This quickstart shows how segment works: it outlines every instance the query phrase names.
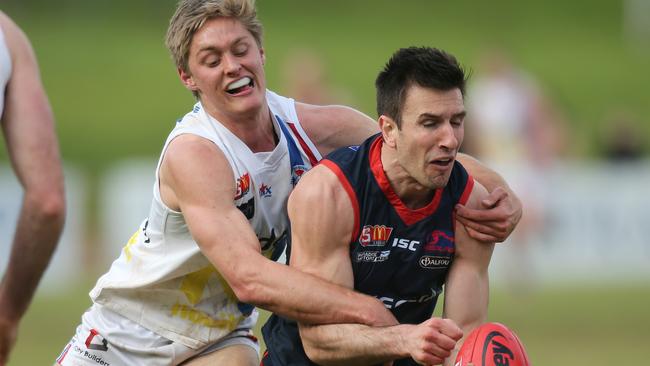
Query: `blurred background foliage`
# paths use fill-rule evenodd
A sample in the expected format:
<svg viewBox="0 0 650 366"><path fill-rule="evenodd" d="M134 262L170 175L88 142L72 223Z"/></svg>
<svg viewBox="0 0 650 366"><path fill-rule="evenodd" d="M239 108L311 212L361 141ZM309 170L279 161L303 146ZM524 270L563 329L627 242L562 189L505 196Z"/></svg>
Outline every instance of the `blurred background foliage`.
<svg viewBox="0 0 650 366"><path fill-rule="evenodd" d="M269 88L283 92L283 67L292 51L300 48L313 50L321 57L327 73L327 81L346 90L354 106L375 118L373 79L395 48L411 45L430 45L442 48L456 55L468 69L473 69L481 53L492 47L508 50L514 61L540 80L541 87L566 114L571 140L569 153L586 158L597 158L601 152L602 128L612 111L625 110L637 117L639 130L650 136L650 105L646 88L650 83L650 73L644 71L650 63L650 46L625 35L623 1L543 1L523 2L512 0L481 2L463 0L451 2L423 0L389 1L376 0L324 1L258 0L259 15L265 27L266 69ZM167 23L176 2L171 0L67 0L54 2L38 0L4 0L2 8L22 26L33 42L41 66L43 79L56 114L59 136L65 160L95 174L117 159L136 156L156 156L175 119L189 110L193 98L180 84L163 41Z"/></svg>
<svg viewBox="0 0 650 366"><path fill-rule="evenodd" d="M291 93L290 78L311 78L298 67L288 66L301 49L314 53L322 65L322 79L336 100L353 106L374 117L374 77L396 48L413 45L436 46L455 54L468 69L474 69L482 54L493 47L506 50L516 64L535 77L544 93L563 113L569 142L563 156L572 159L596 160L603 157L613 115L628 115L645 154L650 150L650 100L647 88L650 83L650 40L647 26L629 26L630 17L650 20L650 14L631 15L624 9L639 0L454 1L426 0L328 0L258 0L259 15L265 27L266 69L269 88L282 93ZM96 196L102 173L118 160L137 157L155 160L173 123L193 105L192 95L182 87L163 41L167 24L176 4L175 0L3 0L0 7L20 25L33 43L57 122L57 130L65 163L79 168L88 179L88 243L94 242ZM493 296L492 315L520 332L536 365L616 365L625 353L626 363L643 364L647 357L647 316L643 317L650 305L648 286L624 288L551 290L523 298L498 292ZM96 276L79 273L87 283L61 292L58 296L38 297L24 322L12 365L49 364L72 334L83 309L88 306L87 291ZM616 311L617 304L628 301L638 304L622 314ZM0 163L7 160L5 148L1 146ZM614 319L599 327L608 316Z"/></svg>

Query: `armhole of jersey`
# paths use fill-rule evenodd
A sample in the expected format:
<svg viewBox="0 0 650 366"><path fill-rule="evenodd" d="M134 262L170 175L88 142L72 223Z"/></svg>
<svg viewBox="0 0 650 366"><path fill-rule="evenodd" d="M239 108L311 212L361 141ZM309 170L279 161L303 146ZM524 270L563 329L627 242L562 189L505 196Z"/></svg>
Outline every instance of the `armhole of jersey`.
<svg viewBox="0 0 650 366"><path fill-rule="evenodd" d="M340 182L347 194L350 199L353 208L354 214L354 226L350 242L354 242L359 234L360 217L359 214L359 205L358 200L356 194L349 181L338 165L331 161L324 158L320 163L330 169L338 178Z"/></svg>
<svg viewBox="0 0 650 366"><path fill-rule="evenodd" d="M473 190L474 184L474 180L472 176L468 175L467 181L463 192L460 198L458 203L465 205L467 202Z"/></svg>
<svg viewBox="0 0 650 366"><path fill-rule="evenodd" d="M160 169L168 148L172 141L176 138L182 135L194 135L205 139L211 142L219 149L223 151L223 148L212 139L206 134L200 133L196 131L183 131L179 133L172 132L168 138L163 148L155 170L155 182L154 186L153 193L154 198L160 202L165 208L171 212L180 213L180 212L172 209L163 201L161 193L160 178ZM224 153L232 170L233 165L226 154ZM235 172L232 173L236 176Z"/></svg>
<svg viewBox="0 0 650 366"><path fill-rule="evenodd" d="M298 116L295 104L295 100L291 98L287 98L290 102L289 115L290 113L290 119L288 124L298 139L301 145L305 151L309 156L311 161L312 155L316 161L320 161L322 157L320 153L302 126Z"/></svg>

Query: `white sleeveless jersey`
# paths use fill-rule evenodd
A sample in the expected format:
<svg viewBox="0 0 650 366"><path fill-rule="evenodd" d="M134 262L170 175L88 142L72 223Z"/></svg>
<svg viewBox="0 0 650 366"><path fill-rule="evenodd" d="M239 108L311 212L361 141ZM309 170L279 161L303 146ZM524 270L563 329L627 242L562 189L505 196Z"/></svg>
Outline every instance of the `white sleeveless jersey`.
<svg viewBox="0 0 650 366"><path fill-rule="evenodd" d="M171 140L181 134L194 134L210 140L223 151L231 166L235 179L233 183L237 188L234 204L245 214L258 237L264 255L275 260L285 248L289 225L286 210L288 195L302 174L321 158L313 144L303 130L297 117L294 101L267 90L267 101L273 116L273 124L280 141L272 152L254 153L230 131L207 113L199 103L178 122L166 141L156 172L152 204L149 215L123 249L121 255L112 265L108 273L101 277L90 294L93 301L118 313L167 338L194 348L199 348L215 342L235 329L253 327L257 318L257 313L253 306L239 302L226 282L200 250L190 233L182 213L171 210L161 201L158 180L158 174L163 155Z"/></svg>
<svg viewBox="0 0 650 366"><path fill-rule="evenodd" d="M2 116L3 112L5 97L5 90L9 80L11 76L12 68L11 58L9 50L4 37L4 34L0 26L0 117Z"/></svg>

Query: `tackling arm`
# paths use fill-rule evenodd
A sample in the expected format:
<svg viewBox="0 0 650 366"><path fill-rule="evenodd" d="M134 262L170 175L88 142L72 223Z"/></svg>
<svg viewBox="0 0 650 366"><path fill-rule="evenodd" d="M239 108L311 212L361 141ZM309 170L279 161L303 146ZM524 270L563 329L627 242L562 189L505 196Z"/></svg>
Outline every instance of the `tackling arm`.
<svg viewBox="0 0 650 366"><path fill-rule="evenodd" d="M483 165L476 159L468 155L459 153L457 158L472 176L486 188L490 194L482 199L479 204L472 208L460 205L457 208L457 219L464 224L468 233L472 238L487 243L502 242L512 233L522 216L522 203L506 182L499 174Z"/></svg>
<svg viewBox="0 0 650 366"><path fill-rule="evenodd" d="M445 298L443 316L452 320L461 327L465 336L474 328L487 320L487 315L489 295L489 289L488 268L494 245L482 243L470 237L462 224L457 221L455 230L456 244L456 254L445 285ZM466 206L473 207L479 205L480 200L487 196L487 191L480 183L476 183ZM459 342L456 347L451 357L446 360L445 365L452 365L456 354L463 342Z"/></svg>
<svg viewBox="0 0 650 366"><path fill-rule="evenodd" d="M355 322L367 324L391 324L395 321L377 300L327 282L315 276L306 274L288 266L271 261L261 255L259 242L246 217L234 206L233 199L235 192L234 179L231 168L222 152L210 141L194 135L182 135L170 142L161 167L161 193L166 203L173 208L177 206L183 213L193 236L204 254L213 264L228 283L240 301L252 304L287 317L310 323Z"/></svg>

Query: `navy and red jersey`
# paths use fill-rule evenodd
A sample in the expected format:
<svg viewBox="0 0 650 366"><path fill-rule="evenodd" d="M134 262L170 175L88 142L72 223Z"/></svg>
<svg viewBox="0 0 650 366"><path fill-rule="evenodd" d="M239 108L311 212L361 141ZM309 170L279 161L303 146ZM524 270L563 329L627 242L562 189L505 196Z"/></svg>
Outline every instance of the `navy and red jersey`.
<svg viewBox="0 0 650 366"><path fill-rule="evenodd" d="M447 186L435 191L433 198L426 206L414 210L407 207L392 189L383 168L380 155L383 141L379 134L367 139L362 145L338 149L321 162L336 174L351 200L355 215L355 224L350 243L350 256L353 269L355 290L379 298L401 323L417 324L431 317L438 297L441 293L455 252L454 233L454 206L458 203L466 203L472 190L473 180L460 163L455 162ZM264 359L266 366L312 365L304 353L295 322L273 315L262 329L268 352ZM397 360L394 365L416 365L412 359Z"/></svg>

